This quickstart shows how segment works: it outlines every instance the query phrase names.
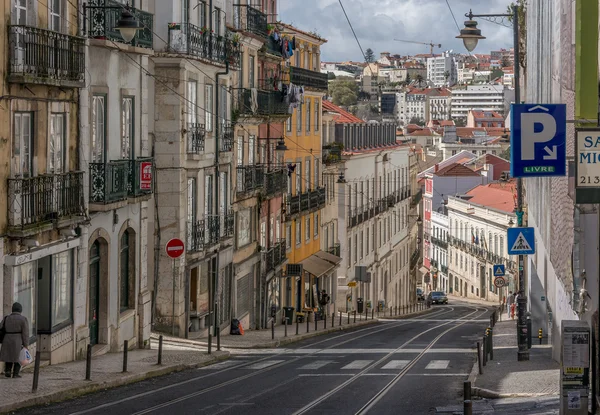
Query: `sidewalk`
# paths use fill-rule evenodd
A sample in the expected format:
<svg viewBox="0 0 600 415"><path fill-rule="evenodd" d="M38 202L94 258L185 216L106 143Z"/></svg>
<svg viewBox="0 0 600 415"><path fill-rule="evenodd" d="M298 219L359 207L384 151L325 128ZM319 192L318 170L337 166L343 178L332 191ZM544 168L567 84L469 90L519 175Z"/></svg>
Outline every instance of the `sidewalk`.
<svg viewBox="0 0 600 415"><path fill-rule="evenodd" d="M373 319L370 312L366 321L364 315L356 315L356 323L354 323L354 314L350 314L350 324L348 324L348 314L342 312L342 325L340 326L339 312L335 317L333 328L331 315L327 320L326 327L323 320L318 321L316 331L314 321L308 323L308 332L306 322L298 323L298 335L296 335L296 323L287 326L287 338L285 334L285 326L281 324L275 326L273 340L271 329L255 330L246 330L244 335L221 335L221 347L225 349L257 349L274 348L297 342L314 337L326 334L355 329L370 325L379 323L378 317L384 318L383 313L375 313ZM209 343L206 338L194 340L171 337L163 334L163 341L165 345L170 345L205 350ZM390 317L389 313L385 316L385 320L410 318L426 314L434 310L432 308ZM217 346L217 339L213 337L212 342L213 351ZM152 333L152 339L156 342L160 334Z"/></svg>
<svg viewBox="0 0 600 415"><path fill-rule="evenodd" d="M0 414L21 408L61 401L97 391L124 385L182 370L208 365L229 358L229 352L215 352L211 355L194 351L169 350L167 345L163 346L162 366L157 366L158 346L156 341L151 341L151 349L142 350L138 349L130 350L128 354L128 373L122 373L123 365L123 353L106 354L92 359L91 381L85 381L86 369L86 360L56 365L51 365L40 368L39 384L37 393L31 393L33 378L33 366L27 368L20 379L5 378L0 372Z"/></svg>

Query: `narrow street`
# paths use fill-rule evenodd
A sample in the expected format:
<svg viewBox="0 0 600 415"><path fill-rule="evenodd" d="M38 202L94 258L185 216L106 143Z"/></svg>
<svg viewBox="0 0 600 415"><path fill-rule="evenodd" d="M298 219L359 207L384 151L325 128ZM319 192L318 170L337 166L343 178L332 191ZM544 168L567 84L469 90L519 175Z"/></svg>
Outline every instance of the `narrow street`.
<svg viewBox="0 0 600 415"><path fill-rule="evenodd" d="M433 312L423 317L406 320L383 320L377 325L341 334L332 334L305 341L283 349L232 351L232 359L201 369L183 372L91 395L59 404L16 412L20 414L165 414L236 414L300 414L311 413L352 414L366 413L389 414L418 414L435 413L435 407L459 402L462 395L463 381L467 379L476 357L473 345L488 324L489 310L481 305L451 304L446 306L437 306Z"/></svg>

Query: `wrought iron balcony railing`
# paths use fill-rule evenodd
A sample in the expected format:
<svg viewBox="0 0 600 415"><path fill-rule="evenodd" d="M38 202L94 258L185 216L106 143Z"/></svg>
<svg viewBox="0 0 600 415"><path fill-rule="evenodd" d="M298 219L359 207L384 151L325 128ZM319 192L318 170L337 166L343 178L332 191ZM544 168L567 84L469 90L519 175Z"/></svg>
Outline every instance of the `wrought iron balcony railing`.
<svg viewBox="0 0 600 415"><path fill-rule="evenodd" d="M287 183L288 179L287 174L287 169L278 169L266 172L265 177L265 192L267 197L275 195L279 193L285 192L287 189Z"/></svg>
<svg viewBox="0 0 600 415"><path fill-rule="evenodd" d="M341 247L339 243L338 244L334 244L334 246L329 248L327 251L329 253L336 256L340 257L341 255Z"/></svg>
<svg viewBox="0 0 600 415"><path fill-rule="evenodd" d="M245 31L263 38L267 38L267 15L259 10L253 7L245 5L234 5L234 23L237 30Z"/></svg>
<svg viewBox="0 0 600 415"><path fill-rule="evenodd" d="M237 193L244 193L253 191L261 189L264 187L265 181L264 166L238 166L236 170L237 172Z"/></svg>
<svg viewBox="0 0 600 415"><path fill-rule="evenodd" d="M220 152L231 152L233 148L234 139L234 135L233 128L229 125L221 125L220 130Z"/></svg>
<svg viewBox="0 0 600 415"><path fill-rule="evenodd" d="M323 146L323 163L326 165L330 165L335 163L339 163L341 160L343 146L332 144Z"/></svg>
<svg viewBox="0 0 600 415"><path fill-rule="evenodd" d="M141 157L133 160L129 160L129 169L128 192L129 197L137 197L147 195L153 193L154 187L154 159L151 157Z"/></svg>
<svg viewBox="0 0 600 415"><path fill-rule="evenodd" d="M110 203L126 199L128 194L129 170L129 160L124 159L102 163L89 163L90 177L90 203L98 203L103 204Z"/></svg>
<svg viewBox="0 0 600 415"><path fill-rule="evenodd" d="M442 273L446 274L447 276L448 272L448 266L444 265L441 265L440 269Z"/></svg>
<svg viewBox="0 0 600 415"><path fill-rule="evenodd" d="M90 38L105 39L122 43L126 43L121 36L120 31L116 29L118 21L121 18L122 10L125 6L121 3L113 0L89 0L88 4L87 15L84 20L87 24L87 28L84 29ZM153 49L153 26L154 16L150 13L130 7L129 10L132 13L143 29L137 31L136 35L131 42L133 46Z"/></svg>
<svg viewBox="0 0 600 415"><path fill-rule="evenodd" d="M283 264L287 260L286 251L286 245L285 240L281 240L269 248L263 253L263 257L265 261L266 273L276 270L275 269L279 266Z"/></svg>
<svg viewBox="0 0 600 415"><path fill-rule="evenodd" d="M254 90L242 88L243 89L239 89L238 109L241 115L247 116L258 115L276 115L290 117L289 108L283 100L281 92L277 91ZM252 96L254 92L257 96Z"/></svg>
<svg viewBox="0 0 600 415"><path fill-rule="evenodd" d="M67 172L69 173L50 174L25 178L8 178L8 196L9 200L8 219L9 230L24 230L30 227L35 227L47 223L66 218L85 215L85 208L83 188L83 172Z"/></svg>
<svg viewBox="0 0 600 415"><path fill-rule="evenodd" d="M321 209L325 204L325 189L321 187L290 197L287 203L287 211L288 217L315 209Z"/></svg>
<svg viewBox="0 0 600 415"><path fill-rule="evenodd" d="M420 249L417 249L412 253L410 261L410 267L411 269L415 268L419 261L421 253Z"/></svg>
<svg viewBox="0 0 600 415"><path fill-rule="evenodd" d="M328 74L314 71L297 67L290 67L290 78L291 82L298 85L302 85L306 87L311 87L317 89L328 90Z"/></svg>
<svg viewBox="0 0 600 415"><path fill-rule="evenodd" d="M187 154L198 154L204 151L205 147L205 125L196 123L188 123L187 128Z"/></svg>
<svg viewBox="0 0 600 415"><path fill-rule="evenodd" d="M197 220L187 223L187 240L188 252L196 252L201 251L211 246L218 244L220 237L220 220L219 216L210 215L201 220Z"/></svg>
<svg viewBox="0 0 600 415"><path fill-rule="evenodd" d="M440 248L447 249L448 247L448 242L442 239L435 237L431 237L431 242L435 245L439 246Z"/></svg>
<svg viewBox="0 0 600 415"><path fill-rule="evenodd" d="M221 222L220 226L221 234L221 238L228 238L233 237L234 233L234 213L232 210L228 210L227 212L220 217Z"/></svg>
<svg viewBox="0 0 600 415"><path fill-rule="evenodd" d="M215 63L225 64L227 61L232 68L240 68L240 47L239 43L226 37L216 35L194 25L189 23L169 23L168 28L168 44L169 52L183 54L198 58L205 59Z"/></svg>
<svg viewBox="0 0 600 415"><path fill-rule="evenodd" d="M29 26L15 25L9 27L10 63L8 67L8 82L29 83L74 87L85 87L85 38L67 35L53 31Z"/></svg>

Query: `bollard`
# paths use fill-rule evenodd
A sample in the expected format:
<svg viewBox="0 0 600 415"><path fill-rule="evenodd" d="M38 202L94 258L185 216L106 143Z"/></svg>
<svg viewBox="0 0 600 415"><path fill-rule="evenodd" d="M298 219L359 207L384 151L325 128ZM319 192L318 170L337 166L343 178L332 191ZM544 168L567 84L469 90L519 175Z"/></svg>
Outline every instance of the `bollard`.
<svg viewBox="0 0 600 415"><path fill-rule="evenodd" d="M339 326L342 326L342 313L340 310L339 315Z"/></svg>
<svg viewBox="0 0 600 415"><path fill-rule="evenodd" d="M309 333L309 318L310 314L308 313L306 313L306 332Z"/></svg>
<svg viewBox="0 0 600 415"><path fill-rule="evenodd" d="M371 312L372 316L372 321L374 318L374 309L372 309L372 314Z"/></svg>
<svg viewBox="0 0 600 415"><path fill-rule="evenodd" d="M357 313L355 309L354 312L354 316L353 323L356 323L356 315Z"/></svg>
<svg viewBox="0 0 600 415"><path fill-rule="evenodd" d="M464 406L463 413L466 415L472 415L472 401L470 400L465 400L464 402Z"/></svg>
<svg viewBox="0 0 600 415"><path fill-rule="evenodd" d="M314 318L315 326L315 331L319 330L318 329L318 325L317 316L315 313L315 320Z"/></svg>
<svg viewBox="0 0 600 415"><path fill-rule="evenodd" d="M296 335L300 334L299 333L299 319L297 315L296 317Z"/></svg>
<svg viewBox="0 0 600 415"><path fill-rule="evenodd" d="M128 340L124 340L123 357L123 368L122 372L125 373L127 372L128 360Z"/></svg>
<svg viewBox="0 0 600 415"><path fill-rule="evenodd" d="M92 345L88 343L87 347L86 362L86 380L91 380L91 369L92 349Z"/></svg>
<svg viewBox="0 0 600 415"><path fill-rule="evenodd" d="M208 354L210 355L212 352L212 336L210 332L211 330L209 325L208 343Z"/></svg>
<svg viewBox="0 0 600 415"><path fill-rule="evenodd" d="M158 365L162 365L162 357L163 341L163 337L161 334L159 337L158 356Z"/></svg>
<svg viewBox="0 0 600 415"><path fill-rule="evenodd" d="M394 315L397 316L397 311L398 307L396 305L394 308Z"/></svg>
<svg viewBox="0 0 600 415"><path fill-rule="evenodd" d="M541 328L538 331L538 335L539 343L541 346L542 342L543 334L543 330Z"/></svg>
<svg viewBox="0 0 600 415"><path fill-rule="evenodd" d="M479 373L480 375L483 374L482 359L481 355L482 349L481 351L481 346L480 342L477 342L477 356Z"/></svg>
<svg viewBox="0 0 600 415"><path fill-rule="evenodd" d="M365 321L369 320L368 319L368 310L365 306Z"/></svg>
<svg viewBox="0 0 600 415"><path fill-rule="evenodd" d="M288 337L288 332L287 334L288 328L288 324L289 318L287 317L285 317L284 328L284 337Z"/></svg>
<svg viewBox="0 0 600 415"><path fill-rule="evenodd" d="M332 328L335 327L335 310L332 314L332 322L331 324Z"/></svg>
<svg viewBox="0 0 600 415"><path fill-rule="evenodd" d="M41 356L41 352L38 350L36 350L35 362L34 367L34 373L33 380L32 393L36 392L38 387L39 375Z"/></svg>
<svg viewBox="0 0 600 415"><path fill-rule="evenodd" d="M347 324L350 324L350 313L348 310L347 315Z"/></svg>
<svg viewBox="0 0 600 415"><path fill-rule="evenodd" d="M273 341L275 336L274 325L274 318L272 318L271 321L271 329L272 339Z"/></svg>
<svg viewBox="0 0 600 415"><path fill-rule="evenodd" d="M363 313L359 314L359 321L362 321L362 314Z"/></svg>
<svg viewBox="0 0 600 415"><path fill-rule="evenodd" d="M466 402L466 400L471 400L471 382L469 381L464 381L463 390L463 398Z"/></svg>
<svg viewBox="0 0 600 415"><path fill-rule="evenodd" d="M483 336L482 343L482 352L483 350L482 356L483 366L486 366L487 360L487 352L486 345L487 341L486 336Z"/></svg>
<svg viewBox="0 0 600 415"><path fill-rule="evenodd" d="M220 332L221 330L219 326L217 329L216 338L217 336L217 351L221 351L220 338Z"/></svg>
<svg viewBox="0 0 600 415"><path fill-rule="evenodd" d="M493 347L493 330L494 329L490 328L489 333L489 350L490 360L494 360Z"/></svg>
<svg viewBox="0 0 600 415"><path fill-rule="evenodd" d="M327 328L327 319L326 315L324 315L323 322L324 322L323 326L324 330Z"/></svg>

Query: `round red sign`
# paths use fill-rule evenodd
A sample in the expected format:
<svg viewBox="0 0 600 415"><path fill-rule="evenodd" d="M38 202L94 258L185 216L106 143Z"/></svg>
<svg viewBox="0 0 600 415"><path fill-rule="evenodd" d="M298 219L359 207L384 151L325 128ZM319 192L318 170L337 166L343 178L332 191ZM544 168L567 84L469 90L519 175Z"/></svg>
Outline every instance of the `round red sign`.
<svg viewBox="0 0 600 415"><path fill-rule="evenodd" d="M166 247L165 245L166 254L170 257L174 259L179 257L183 254L185 249L184 247L184 243L181 239L177 238L173 238L167 242Z"/></svg>

